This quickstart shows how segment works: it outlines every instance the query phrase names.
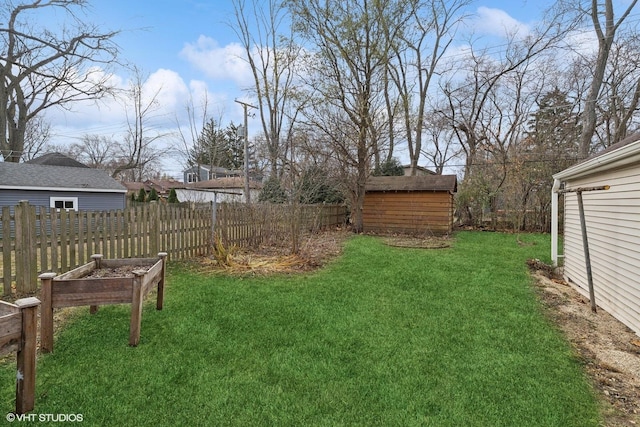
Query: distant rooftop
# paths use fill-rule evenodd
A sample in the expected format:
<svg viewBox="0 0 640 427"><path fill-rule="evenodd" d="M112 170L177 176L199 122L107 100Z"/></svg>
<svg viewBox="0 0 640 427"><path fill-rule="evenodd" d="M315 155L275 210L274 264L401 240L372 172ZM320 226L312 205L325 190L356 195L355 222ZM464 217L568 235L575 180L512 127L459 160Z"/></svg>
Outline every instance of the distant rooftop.
<svg viewBox="0 0 640 427"><path fill-rule="evenodd" d="M31 164L35 164L53 166L78 167L81 168L88 168L90 167L70 157L58 152L54 152L52 153L48 153L41 156L33 159L24 163Z"/></svg>

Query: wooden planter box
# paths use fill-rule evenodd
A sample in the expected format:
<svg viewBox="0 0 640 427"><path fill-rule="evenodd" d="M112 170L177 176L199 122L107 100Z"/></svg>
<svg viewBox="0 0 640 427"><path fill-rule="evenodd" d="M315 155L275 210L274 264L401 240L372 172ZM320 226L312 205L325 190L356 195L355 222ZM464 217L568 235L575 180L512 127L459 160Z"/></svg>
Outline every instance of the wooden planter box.
<svg viewBox="0 0 640 427"><path fill-rule="evenodd" d="M131 303L130 336L128 345L135 346L139 344L143 300L153 286L157 286L157 296L156 309L161 311L163 303L167 253L161 252L157 258L134 258L106 260L99 254L92 256L93 261L68 272L58 276L54 273L44 273L39 276L42 282L41 292L42 302L41 325L41 352L53 352L53 309L57 308L90 305L91 313L95 313L100 305ZM148 269L133 270L133 277L86 277L95 270L103 268L114 268L140 265L150 265Z"/></svg>
<svg viewBox="0 0 640 427"><path fill-rule="evenodd" d="M21 414L33 410L34 406L35 394L36 348L37 322L37 309L41 302L37 298L31 297L17 300L14 305L0 300L0 355L12 351L17 351L16 400L16 413Z"/></svg>

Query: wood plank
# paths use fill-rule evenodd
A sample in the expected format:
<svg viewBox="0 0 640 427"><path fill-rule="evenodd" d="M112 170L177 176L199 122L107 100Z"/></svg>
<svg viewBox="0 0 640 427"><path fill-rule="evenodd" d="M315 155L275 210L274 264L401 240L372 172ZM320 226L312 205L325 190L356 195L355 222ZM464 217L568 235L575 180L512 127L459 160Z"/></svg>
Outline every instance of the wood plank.
<svg viewBox="0 0 640 427"><path fill-rule="evenodd" d="M62 280L54 279L52 283L52 294L54 299L57 296L62 297L70 294L81 293L92 293L113 292L117 293L131 291L131 285L133 281L133 277L105 277L103 278L90 278L80 279Z"/></svg>
<svg viewBox="0 0 640 427"><path fill-rule="evenodd" d="M5 301L0 301L0 316L3 316L13 314L18 312L19 311L17 307L15 305Z"/></svg>
<svg viewBox="0 0 640 427"><path fill-rule="evenodd" d="M21 338L22 324L22 315L19 311L15 313L5 315L0 317L0 351L4 350L4 346L11 346L16 343L19 343Z"/></svg>
<svg viewBox="0 0 640 427"><path fill-rule="evenodd" d="M157 256L154 258L146 257L144 258L137 258L115 259L102 259L101 264L102 268L116 268L125 266L138 265L145 265L150 267L155 264L158 260Z"/></svg>
<svg viewBox="0 0 640 427"><path fill-rule="evenodd" d="M105 305L126 304L131 303L131 293L130 292L108 292L100 293L76 294L60 295L54 296L53 300L54 308L58 308L84 306L98 306Z"/></svg>
<svg viewBox="0 0 640 427"><path fill-rule="evenodd" d="M78 216L78 260L77 264L80 265L86 262L88 258L87 258L85 254L86 240L85 236L86 236L85 230L86 230L86 212L81 212Z"/></svg>
<svg viewBox="0 0 640 427"><path fill-rule="evenodd" d="M2 206L2 225L3 235L2 242L3 272L2 270L3 278L3 291L4 295L10 295L12 291L11 287L12 279L12 249L11 247L14 241L10 236L11 224L10 206Z"/></svg>
<svg viewBox="0 0 640 427"><path fill-rule="evenodd" d="M146 274L141 278L141 282L143 297L149 292L153 285L157 284L161 278L163 269L163 265L162 260L158 260L151 268L147 270Z"/></svg>
<svg viewBox="0 0 640 427"><path fill-rule="evenodd" d="M70 225L68 230L69 242L69 259L68 270L75 268L75 267L81 263L77 259L77 247L76 232L77 214L75 210L70 210L68 214L69 220Z"/></svg>
<svg viewBox="0 0 640 427"><path fill-rule="evenodd" d="M93 271L95 267L95 263L92 261L67 272L60 275L56 277L56 281L57 280L78 279L84 276Z"/></svg>

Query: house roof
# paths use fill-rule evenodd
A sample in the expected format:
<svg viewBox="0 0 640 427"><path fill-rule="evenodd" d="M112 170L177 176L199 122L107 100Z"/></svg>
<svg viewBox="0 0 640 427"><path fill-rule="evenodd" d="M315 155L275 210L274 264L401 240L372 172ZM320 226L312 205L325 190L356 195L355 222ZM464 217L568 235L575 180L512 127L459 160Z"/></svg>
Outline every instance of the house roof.
<svg viewBox="0 0 640 427"><path fill-rule="evenodd" d="M233 188L238 189L244 189L244 179L241 177L228 177L226 178L220 178L192 183L185 186L185 188L190 189L229 189ZM262 188L262 183L254 181L250 181L249 184L251 189L258 189Z"/></svg>
<svg viewBox="0 0 640 427"><path fill-rule="evenodd" d="M118 192L125 193L127 189L103 170L88 168L42 165L38 164L22 163L0 162L0 189L44 190L53 191L105 192Z"/></svg>
<svg viewBox="0 0 640 427"><path fill-rule="evenodd" d="M185 188L186 184L182 182L175 180L169 180L149 179L144 182L145 187L150 189L155 188L158 192L162 193L169 192L173 188Z"/></svg>
<svg viewBox="0 0 640 427"><path fill-rule="evenodd" d="M618 168L629 164L640 163L640 133L636 133L582 161L568 168L553 175L553 178L560 181L599 173L614 168Z"/></svg>
<svg viewBox="0 0 640 427"><path fill-rule="evenodd" d="M427 175L425 176L382 176L370 177L367 182L365 187L366 191L447 191L453 193L457 191L457 179L456 175Z"/></svg>
<svg viewBox="0 0 640 427"><path fill-rule="evenodd" d="M73 167L88 168L90 167L70 157L58 152L54 152L52 153L48 153L36 158L30 160L24 163L35 164L55 166L62 166Z"/></svg>
<svg viewBox="0 0 640 427"><path fill-rule="evenodd" d="M435 175L437 173L433 171L421 166L416 166L416 170L421 172L425 174L431 175ZM411 169L411 165L410 164L408 165L403 165L402 167L405 171L405 175L407 172L407 171Z"/></svg>
<svg viewBox="0 0 640 427"><path fill-rule="evenodd" d="M146 190L145 184L142 182L125 181L120 183L126 188L128 192L137 192L141 189L145 189Z"/></svg>
<svg viewBox="0 0 640 427"><path fill-rule="evenodd" d="M155 188L158 193L163 194L167 193L173 188L185 188L186 184L176 180L166 180L150 179L142 182L125 181L120 183L126 188L128 192L139 192L140 189L143 189L148 192Z"/></svg>

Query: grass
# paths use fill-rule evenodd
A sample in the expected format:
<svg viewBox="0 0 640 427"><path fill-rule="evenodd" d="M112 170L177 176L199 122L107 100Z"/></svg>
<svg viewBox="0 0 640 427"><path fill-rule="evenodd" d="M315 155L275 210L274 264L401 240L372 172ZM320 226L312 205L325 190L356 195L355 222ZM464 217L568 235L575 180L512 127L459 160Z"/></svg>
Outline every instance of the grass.
<svg viewBox="0 0 640 427"><path fill-rule="evenodd" d="M323 270L310 275L254 278L206 277L178 265L170 269L164 311L156 312L150 300L144 307L141 344L136 348L127 347L129 311L127 306L104 307L95 315L79 314L58 335L53 354L39 356L35 413L82 413L86 425L135 425L140 426L189 425L283 425L584 426L600 425L597 401L570 347L544 317L526 272L525 259L535 257L549 261L549 236L521 236L529 245L520 245L512 234L460 232L452 248L433 250L392 248L373 237L356 237L348 242L344 256ZM0 368L1 401L5 414L13 408L14 365Z"/></svg>

